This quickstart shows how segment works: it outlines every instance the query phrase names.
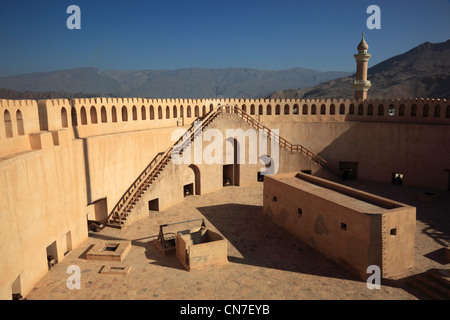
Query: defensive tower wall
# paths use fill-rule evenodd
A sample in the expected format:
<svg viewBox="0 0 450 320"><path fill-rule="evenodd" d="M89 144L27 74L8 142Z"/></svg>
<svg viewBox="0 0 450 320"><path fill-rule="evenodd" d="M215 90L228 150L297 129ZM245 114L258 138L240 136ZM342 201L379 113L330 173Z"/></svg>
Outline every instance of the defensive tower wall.
<svg viewBox="0 0 450 320"><path fill-rule="evenodd" d="M9 258L0 260L0 298L10 299L12 293L26 294L48 270L46 257L50 255L61 261L67 253L87 238L86 222L88 218L96 218L99 211L108 212L157 154L163 152L173 144L172 133L177 128L188 128L194 120L203 117L220 105L236 106L271 129L280 129L280 136L294 144L303 145L337 168L341 162L355 162L359 165L357 178L389 183L393 172L405 174L404 184L447 190L449 183L450 153L450 106L448 100L430 99L346 100L338 99L297 100L229 99L184 99L92 98L88 99L18 100L0 100L0 215L2 215L0 256ZM208 176L213 174L219 181L222 172L203 165L196 168L168 168L163 179L178 177L174 185L181 187L198 179L202 185L202 194L220 188L222 183L208 182ZM144 198L138 210L148 210L147 202L167 194L167 188L160 184ZM282 150L282 172L298 170L291 160L290 151ZM258 181L255 173L241 172L241 182ZM160 206L164 208L183 198L179 196L161 200ZM234 127L251 128L242 119L234 120L230 119ZM227 123L216 127L223 131ZM248 166L249 170L257 170L258 166Z"/></svg>

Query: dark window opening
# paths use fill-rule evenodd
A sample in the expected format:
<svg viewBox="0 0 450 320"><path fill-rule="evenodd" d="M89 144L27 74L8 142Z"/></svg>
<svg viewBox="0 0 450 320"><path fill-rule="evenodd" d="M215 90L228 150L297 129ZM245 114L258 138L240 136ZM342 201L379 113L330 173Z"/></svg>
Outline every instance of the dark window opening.
<svg viewBox="0 0 450 320"><path fill-rule="evenodd" d="M393 173L392 176L392 184L398 185L402 185L403 181L403 176L405 175L397 173Z"/></svg>
<svg viewBox="0 0 450 320"><path fill-rule="evenodd" d="M159 198L151 200L148 202L149 206L149 211L159 211Z"/></svg>
<svg viewBox="0 0 450 320"><path fill-rule="evenodd" d="M388 112L389 116L394 116L395 114L395 107L392 105L390 105L388 109Z"/></svg>
<svg viewBox="0 0 450 320"><path fill-rule="evenodd" d="M414 104L411 106L411 116L416 116L417 114L417 106L418 105Z"/></svg>
<svg viewBox="0 0 450 320"><path fill-rule="evenodd" d="M272 201L275 202L277 202L277 197L274 196Z"/></svg>
<svg viewBox="0 0 450 320"><path fill-rule="evenodd" d="M264 175L260 172L258 172L257 175L257 181L260 182L264 182Z"/></svg>
<svg viewBox="0 0 450 320"><path fill-rule="evenodd" d="M397 235L397 230L398 229L394 228L390 230L390 235L394 235L393 236Z"/></svg>
<svg viewBox="0 0 450 320"><path fill-rule="evenodd" d="M342 179L345 180L352 180L357 179L358 163L359 162L340 162L339 165L339 169L342 174Z"/></svg>
<svg viewBox="0 0 450 320"><path fill-rule="evenodd" d="M223 168L223 186L225 187L232 186L234 185L234 181L233 179L235 175L234 174L234 165L224 165Z"/></svg>
<svg viewBox="0 0 450 320"><path fill-rule="evenodd" d="M55 240L51 245L46 248L47 259L48 267L49 270L56 265L58 261L57 250L57 244Z"/></svg>
<svg viewBox="0 0 450 320"><path fill-rule="evenodd" d="M305 103L305 105L303 105L302 113L303 115L307 115L308 113L308 107Z"/></svg>
<svg viewBox="0 0 450 320"><path fill-rule="evenodd" d="M429 113L429 107L426 103L426 105L424 105L423 110L423 117L428 117Z"/></svg>
<svg viewBox="0 0 450 320"><path fill-rule="evenodd" d="M345 223L341 223L341 229L343 230L347 230L347 225Z"/></svg>
<svg viewBox="0 0 450 320"><path fill-rule="evenodd" d="M192 183L187 185L186 184L183 188L183 191L184 197L190 196L194 195L194 184Z"/></svg>
<svg viewBox="0 0 450 320"><path fill-rule="evenodd" d="M302 209L300 208L298 208L298 212L297 212L299 217L303 216L302 215Z"/></svg>

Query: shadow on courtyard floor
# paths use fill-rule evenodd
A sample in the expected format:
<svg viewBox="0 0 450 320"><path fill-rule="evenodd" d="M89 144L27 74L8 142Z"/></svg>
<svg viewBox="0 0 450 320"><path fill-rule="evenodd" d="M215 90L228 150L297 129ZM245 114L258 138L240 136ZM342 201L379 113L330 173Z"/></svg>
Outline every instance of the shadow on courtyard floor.
<svg viewBox="0 0 450 320"><path fill-rule="evenodd" d="M341 182L342 184L368 192L383 197L390 199L416 207L416 219L422 222L427 226L419 231L430 238L440 246L448 246L450 242L450 224L448 219L450 212L450 192L431 190L406 186L383 184L354 180Z"/></svg>
<svg viewBox="0 0 450 320"><path fill-rule="evenodd" d="M153 235L143 238L135 239L131 240L132 247L133 246L141 247L145 249L145 257L150 260L154 260L150 264L159 266L163 267L167 267L181 270L185 270L179 262L174 254L165 256L157 249L153 243L153 240L159 236L157 235ZM123 241L128 239L106 235L99 233L90 232L88 237L107 241L114 240ZM79 257L81 259L86 259L86 253L95 245L91 244Z"/></svg>
<svg viewBox="0 0 450 320"><path fill-rule="evenodd" d="M262 215L262 207L236 204L228 204L197 208L205 217L229 242L234 248L228 248L228 260L231 262L281 270L358 281L358 278L337 264L331 261L309 246L272 222Z"/></svg>
<svg viewBox="0 0 450 320"><path fill-rule="evenodd" d="M235 263L254 265L259 267L270 268L319 276L336 278L345 280L362 281L358 277L324 256L320 253L275 224L262 215L262 207L236 204L217 205L197 208L207 219L229 242L235 248L228 248L228 258L230 262ZM419 275L412 275L398 280L382 279L381 284L388 287L400 288L420 299L427 299L428 297L409 284ZM434 259L440 259L440 253L432 253Z"/></svg>
<svg viewBox="0 0 450 320"><path fill-rule="evenodd" d="M243 204L228 204L202 207L198 207L199 212L207 219L206 226L213 227L229 241L228 252L228 259L230 263L243 264L286 271L360 282L360 278L336 263L330 260L308 245L272 222L263 215L261 206L244 205ZM131 240L133 246L145 248L145 257L150 260L149 264L181 270L184 270L175 255L163 255L153 244L153 240L157 238L157 234L143 238ZM428 297L409 284L418 275L413 275L399 280L382 279L382 286L400 288L420 299L427 299ZM88 237L104 240L125 240L127 239L90 232ZM427 257L440 263L445 263L442 259L442 250L429 253ZM83 257L90 248L88 248L79 258ZM403 199L393 199L399 201Z"/></svg>

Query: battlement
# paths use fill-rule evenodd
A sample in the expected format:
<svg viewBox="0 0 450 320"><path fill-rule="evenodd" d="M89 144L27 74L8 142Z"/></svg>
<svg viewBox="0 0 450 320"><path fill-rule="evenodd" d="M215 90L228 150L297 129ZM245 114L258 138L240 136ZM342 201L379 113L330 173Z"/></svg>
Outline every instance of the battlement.
<svg viewBox="0 0 450 320"><path fill-rule="evenodd" d="M325 122L333 121L384 122L422 124L450 124L450 103L445 99L426 99L422 98L354 100L344 99L182 99L106 98L101 97L81 99L16 100L0 100L0 157L6 155L30 149L28 134L44 131L55 131L73 128L75 137L82 137L156 128L188 125L198 117L202 117L219 105L232 104L262 121Z"/></svg>

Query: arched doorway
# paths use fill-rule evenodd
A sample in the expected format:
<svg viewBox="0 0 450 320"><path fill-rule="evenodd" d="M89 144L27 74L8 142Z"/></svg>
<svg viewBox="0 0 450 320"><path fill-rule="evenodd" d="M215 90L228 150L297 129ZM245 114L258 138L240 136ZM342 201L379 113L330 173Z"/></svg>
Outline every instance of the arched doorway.
<svg viewBox="0 0 450 320"><path fill-rule="evenodd" d="M201 195L201 177L199 168L197 166L192 164L188 167L194 172L195 179L194 180L194 191L195 195Z"/></svg>
<svg viewBox="0 0 450 320"><path fill-rule="evenodd" d="M228 150L232 150L233 154L233 162L231 163L227 162L227 164L223 165L223 186L240 186L240 165L238 162L238 150L240 150L240 146L238 141L234 138L228 138L226 141L227 146L226 149L228 154Z"/></svg>
<svg viewBox="0 0 450 320"><path fill-rule="evenodd" d="M200 172L199 168L195 165L189 165L188 169L185 172L183 180L183 196L185 197L195 195L201 195L201 181Z"/></svg>

